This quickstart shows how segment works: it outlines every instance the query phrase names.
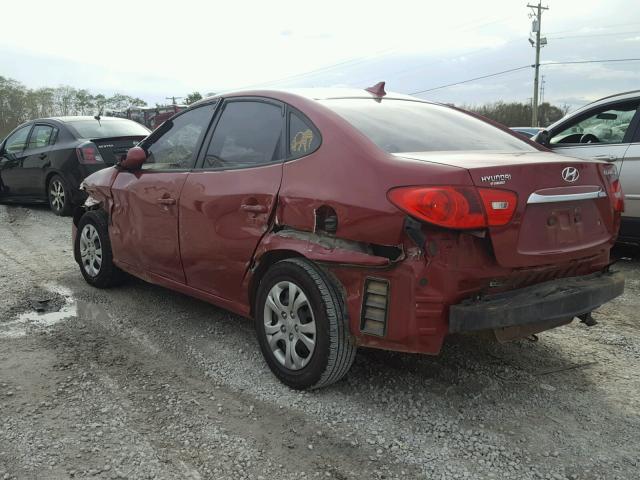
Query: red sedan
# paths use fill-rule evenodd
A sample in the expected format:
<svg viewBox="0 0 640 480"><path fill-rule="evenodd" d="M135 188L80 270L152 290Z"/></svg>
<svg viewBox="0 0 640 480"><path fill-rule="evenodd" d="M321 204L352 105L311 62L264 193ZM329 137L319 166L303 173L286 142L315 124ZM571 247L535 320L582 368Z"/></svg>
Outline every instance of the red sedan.
<svg viewBox="0 0 640 480"><path fill-rule="evenodd" d="M367 90L255 91L226 94L200 101L159 127L116 166L99 171L84 181L89 200L74 215L75 258L86 281L99 288L120 283L124 272L204 300L254 319L259 343L267 363L278 378L293 388L313 388L331 384L346 375L360 346L437 355L447 334L492 330L500 341L519 338L571 322L577 316L590 323L589 312L622 293L625 280L610 269L609 251L616 238L623 203L615 165L560 157L480 118L450 107L384 91L380 85Z"/></svg>

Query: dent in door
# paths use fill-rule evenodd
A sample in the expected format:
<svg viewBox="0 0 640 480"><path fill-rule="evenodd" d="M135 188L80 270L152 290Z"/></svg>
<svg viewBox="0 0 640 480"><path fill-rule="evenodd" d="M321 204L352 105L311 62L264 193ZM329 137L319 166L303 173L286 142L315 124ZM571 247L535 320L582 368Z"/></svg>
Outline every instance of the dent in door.
<svg viewBox="0 0 640 480"><path fill-rule="evenodd" d="M178 204L180 193L188 174L187 172L162 172L141 171L135 172L120 172L113 184L112 190L113 202L110 235L115 258L120 261L142 268L180 282L184 282L184 275L180 258L178 235ZM172 198L176 202L172 204L161 201Z"/></svg>
<svg viewBox="0 0 640 480"><path fill-rule="evenodd" d="M282 175L282 164L276 164L260 167L235 170L192 172L184 186L180 204L180 246L187 283L191 286L230 300L246 301L246 295L241 292L242 280L248 268L257 245L267 230Z"/></svg>

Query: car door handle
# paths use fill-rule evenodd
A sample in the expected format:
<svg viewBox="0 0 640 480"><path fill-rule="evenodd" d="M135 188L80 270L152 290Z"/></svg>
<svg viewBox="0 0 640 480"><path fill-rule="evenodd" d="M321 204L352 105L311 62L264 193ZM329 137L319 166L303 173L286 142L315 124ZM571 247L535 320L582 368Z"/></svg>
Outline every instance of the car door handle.
<svg viewBox="0 0 640 480"><path fill-rule="evenodd" d="M240 208L245 211L255 213L265 213L269 212L267 207L263 205L253 204L242 204Z"/></svg>
<svg viewBox="0 0 640 480"><path fill-rule="evenodd" d="M45 153L41 153L38 157L39 159L44 160L47 156L47 154Z"/></svg>
<svg viewBox="0 0 640 480"><path fill-rule="evenodd" d="M176 200L173 198L159 198L161 199L157 199L157 203L163 205L174 205L176 204Z"/></svg>
<svg viewBox="0 0 640 480"><path fill-rule="evenodd" d="M602 155L597 155L593 158L600 160L611 162L615 161L619 158L613 155L608 155L604 154Z"/></svg>

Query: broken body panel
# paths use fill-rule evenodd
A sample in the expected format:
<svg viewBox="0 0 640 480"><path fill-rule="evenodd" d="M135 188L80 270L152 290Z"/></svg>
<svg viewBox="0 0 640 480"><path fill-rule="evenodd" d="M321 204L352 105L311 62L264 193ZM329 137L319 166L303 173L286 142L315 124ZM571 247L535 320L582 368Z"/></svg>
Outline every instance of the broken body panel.
<svg viewBox="0 0 640 480"><path fill-rule="evenodd" d="M345 119L313 99L291 93L255 91L237 95L274 98L304 113L322 135L322 144L314 153L281 163L249 169L215 171L193 170L170 174L121 171L116 166L102 171L85 180L87 190L110 216L109 232L116 265L136 276L216 304L245 316L252 316L255 289L265 271L277 260L302 255L324 268L337 283L347 305L349 328L359 345L409 352L437 354L450 329L450 309L454 305L555 280L605 272L610 262L608 253L616 238L619 220L610 203L611 189L603 175L603 164L575 160L532 149L527 153L479 152L454 153L446 152L388 154ZM447 229L412 219L389 200L386 193L396 186L451 185L464 188L493 187L517 193L517 204L512 219L505 225L472 230ZM566 311L568 317L513 326L524 334L567 323L578 313ZM581 180L572 185L562 181L561 172L568 166L578 169ZM620 278L608 281L609 299L621 293ZM331 213L331 229L318 220L324 210ZM580 186L579 193L595 193L594 198L570 200ZM156 204L164 195L177 200L174 204ZM551 201L531 202L532 195L546 196ZM599 305L585 303L584 314ZM488 329L506 327L498 323Z"/></svg>

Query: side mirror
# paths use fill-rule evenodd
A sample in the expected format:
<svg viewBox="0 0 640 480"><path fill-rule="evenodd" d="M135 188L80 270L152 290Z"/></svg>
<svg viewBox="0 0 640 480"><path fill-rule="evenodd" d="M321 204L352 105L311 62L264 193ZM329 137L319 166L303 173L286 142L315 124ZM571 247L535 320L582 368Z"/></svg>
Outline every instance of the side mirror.
<svg viewBox="0 0 640 480"><path fill-rule="evenodd" d="M119 166L127 170L139 170L147 158L147 155L144 149L138 146L129 149L125 158L119 162Z"/></svg>
<svg viewBox="0 0 640 480"><path fill-rule="evenodd" d="M549 147L550 143L550 135L548 131L546 130L542 130L537 133L537 134L533 136L531 140L536 142L546 147Z"/></svg>

